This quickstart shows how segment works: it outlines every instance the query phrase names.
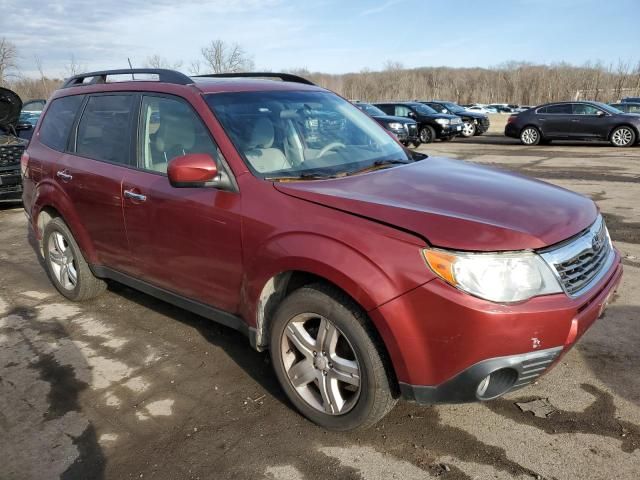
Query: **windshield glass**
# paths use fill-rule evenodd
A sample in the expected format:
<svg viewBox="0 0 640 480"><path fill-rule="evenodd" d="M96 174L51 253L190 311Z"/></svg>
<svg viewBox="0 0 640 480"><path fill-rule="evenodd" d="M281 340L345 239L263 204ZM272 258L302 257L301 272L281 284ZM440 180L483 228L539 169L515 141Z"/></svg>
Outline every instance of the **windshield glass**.
<svg viewBox="0 0 640 480"><path fill-rule="evenodd" d="M359 103L355 106L360 109L366 113L372 116L386 116L386 115L383 111L376 107L369 104Z"/></svg>
<svg viewBox="0 0 640 480"><path fill-rule="evenodd" d="M462 107L454 103L450 102L446 102L442 104L450 111L453 112L462 112L466 110Z"/></svg>
<svg viewBox="0 0 640 480"><path fill-rule="evenodd" d="M429 115L437 113L434 109L426 105L419 103L415 103L417 104L412 104L412 106L417 112L425 115Z"/></svg>
<svg viewBox="0 0 640 480"><path fill-rule="evenodd" d="M210 94L205 97L209 105L236 147L254 173L261 178L312 176L330 176L354 172L381 162L396 161L408 162L412 160L402 147L387 134L375 121L348 102L336 95L326 92L268 91L264 92L242 92Z"/></svg>

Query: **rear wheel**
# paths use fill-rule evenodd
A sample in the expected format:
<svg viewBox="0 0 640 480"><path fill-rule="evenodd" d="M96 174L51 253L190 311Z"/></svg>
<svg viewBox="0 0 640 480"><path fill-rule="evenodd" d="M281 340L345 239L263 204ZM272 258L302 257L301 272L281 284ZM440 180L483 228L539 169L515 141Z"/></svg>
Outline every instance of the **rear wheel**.
<svg viewBox="0 0 640 480"><path fill-rule="evenodd" d="M610 141L613 146L620 147L628 147L634 145L636 140L636 132L630 127L626 126L622 126L613 130L611 134Z"/></svg>
<svg viewBox="0 0 640 480"><path fill-rule="evenodd" d="M462 134L463 137L467 138L472 137L476 135L477 129L475 124L471 121L465 121L463 125Z"/></svg>
<svg viewBox="0 0 640 480"><path fill-rule="evenodd" d="M541 133L537 128L532 126L528 126L521 131L520 138L522 144L530 146L537 145L541 142Z"/></svg>
<svg viewBox="0 0 640 480"><path fill-rule="evenodd" d="M319 284L298 289L285 298L276 311L270 335L270 351L275 372L285 392L295 407L310 420L325 428L335 430L346 430L369 427L381 419L392 409L396 402L392 392L392 385L381 349L363 311L348 297L332 287Z"/></svg>
<svg viewBox="0 0 640 480"><path fill-rule="evenodd" d="M53 219L46 224L43 234L43 250L46 269L51 281L59 292L68 299L75 301L87 300L103 293L106 288L106 283L93 275L78 246L71 232L63 220L59 217Z"/></svg>
<svg viewBox="0 0 640 480"><path fill-rule="evenodd" d="M436 136L435 131L432 127L428 126L424 126L421 130L420 129L419 136L421 143L432 143L435 137Z"/></svg>

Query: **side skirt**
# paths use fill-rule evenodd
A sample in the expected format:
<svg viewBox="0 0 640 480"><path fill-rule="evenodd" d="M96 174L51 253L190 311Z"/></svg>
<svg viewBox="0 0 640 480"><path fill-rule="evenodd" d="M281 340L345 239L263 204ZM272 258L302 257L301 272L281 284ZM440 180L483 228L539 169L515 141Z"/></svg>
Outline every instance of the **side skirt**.
<svg viewBox="0 0 640 480"><path fill-rule="evenodd" d="M156 286L144 281L104 266L91 265L90 268L97 277L105 279L110 279L174 305L240 332L248 337L252 347L256 349L256 329L250 326L240 317L225 311L183 296Z"/></svg>

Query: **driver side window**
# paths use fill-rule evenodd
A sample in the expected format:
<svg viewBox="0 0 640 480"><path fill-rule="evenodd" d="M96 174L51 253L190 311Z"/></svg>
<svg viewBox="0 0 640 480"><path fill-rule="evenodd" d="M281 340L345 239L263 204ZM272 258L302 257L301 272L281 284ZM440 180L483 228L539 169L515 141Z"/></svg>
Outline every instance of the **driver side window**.
<svg viewBox="0 0 640 480"><path fill-rule="evenodd" d="M176 157L193 153L208 153L217 163L218 157L218 150L201 120L185 102L175 99L164 97L144 96L142 102L139 132L139 167L151 171L166 174L169 161Z"/></svg>
<svg viewBox="0 0 640 480"><path fill-rule="evenodd" d="M403 105L396 105L395 108L395 114L396 116L409 117L409 114L411 110L407 107Z"/></svg>

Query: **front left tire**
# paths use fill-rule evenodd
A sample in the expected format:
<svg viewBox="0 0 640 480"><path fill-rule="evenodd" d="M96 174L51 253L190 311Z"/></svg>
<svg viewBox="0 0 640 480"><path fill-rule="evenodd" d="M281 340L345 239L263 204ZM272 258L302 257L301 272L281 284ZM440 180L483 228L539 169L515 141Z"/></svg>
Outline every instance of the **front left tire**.
<svg viewBox="0 0 640 480"><path fill-rule="evenodd" d="M463 137L468 138L475 136L477 132L477 128L475 124L471 121L465 121L463 124L462 135Z"/></svg>
<svg viewBox="0 0 640 480"><path fill-rule="evenodd" d="M327 429L343 431L370 427L384 417L396 403L390 369L383 350L364 311L347 296L333 287L321 283L298 289L285 298L277 309L270 331L270 353L276 376L289 399L299 412L313 422Z"/></svg>

